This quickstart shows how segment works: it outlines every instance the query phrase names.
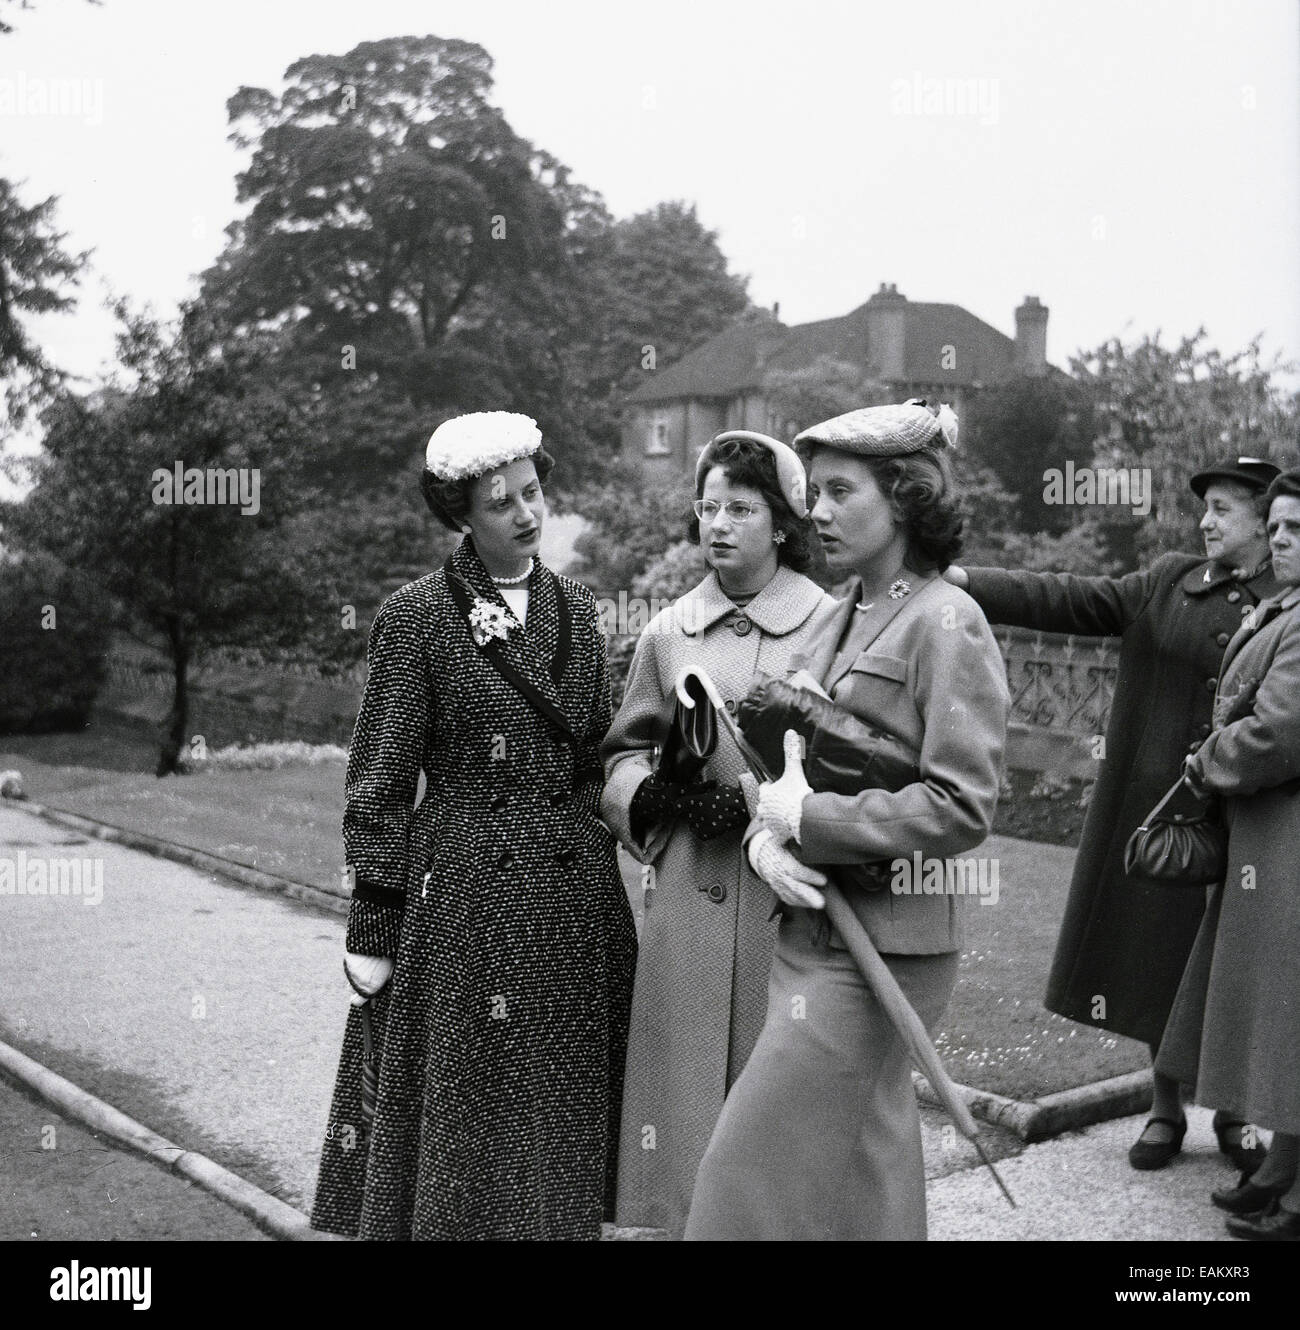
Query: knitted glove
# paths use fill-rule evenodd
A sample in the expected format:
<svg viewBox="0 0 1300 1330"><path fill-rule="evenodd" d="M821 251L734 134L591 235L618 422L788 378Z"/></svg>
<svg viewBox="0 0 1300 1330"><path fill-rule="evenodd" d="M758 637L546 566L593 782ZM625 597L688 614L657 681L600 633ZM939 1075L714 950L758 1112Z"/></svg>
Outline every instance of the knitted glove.
<svg viewBox="0 0 1300 1330"><path fill-rule="evenodd" d="M749 819L744 797L739 787L708 781L686 788L679 801L679 808L694 836L700 840L707 841L738 827L744 827Z"/></svg>
<svg viewBox="0 0 1300 1330"><path fill-rule="evenodd" d="M393 961L387 958L367 956L349 952L345 954L345 975L354 990L353 1004L358 1005L379 993L387 985L393 970Z"/></svg>
<svg viewBox="0 0 1300 1330"><path fill-rule="evenodd" d="M629 805L629 827L636 840L643 844L650 829L674 818L679 810L680 787L662 781L657 773L653 773L638 786Z"/></svg>
<svg viewBox="0 0 1300 1330"><path fill-rule="evenodd" d="M814 888L827 884L826 874L799 861L795 856L778 844L772 832L764 827L756 833L748 845L749 861L756 874L769 885L782 902L792 906L814 909L824 909L824 896Z"/></svg>
<svg viewBox="0 0 1300 1330"><path fill-rule="evenodd" d="M785 766L782 776L776 781L760 785L757 815L766 827L773 831L779 843L800 839L802 804L805 797L812 792L803 770L802 761L802 741L798 733L792 729L785 732L784 739Z"/></svg>

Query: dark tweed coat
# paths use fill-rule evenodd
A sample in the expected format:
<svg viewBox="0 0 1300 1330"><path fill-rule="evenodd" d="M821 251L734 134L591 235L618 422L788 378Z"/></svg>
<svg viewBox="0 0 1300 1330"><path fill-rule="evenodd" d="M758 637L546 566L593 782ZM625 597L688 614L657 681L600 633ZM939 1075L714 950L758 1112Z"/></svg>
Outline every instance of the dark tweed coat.
<svg viewBox="0 0 1300 1330"><path fill-rule="evenodd" d="M1184 759L1210 734L1212 704L1224 648L1254 605L1279 589L1269 570L1241 584L1217 566L1191 555L1165 554L1149 568L1117 578L970 568L970 592L991 621L1054 632L1122 638L1115 694L1105 738L1106 750L1086 817L1045 1000L1046 1007L1060 1015L1156 1045L1160 1040L1204 911L1204 893L1125 876L1122 853L1129 836L1178 776Z"/></svg>
<svg viewBox="0 0 1300 1330"><path fill-rule="evenodd" d="M1196 1101L1274 1130L1300 1135L1300 779L1300 590L1292 589L1265 604L1227 649L1214 716L1215 730L1192 760L1202 782L1224 798L1230 828L1228 869L1224 883L1214 889L1155 1064L1161 1072L1193 1086Z"/></svg>
<svg viewBox="0 0 1300 1330"><path fill-rule="evenodd" d="M604 647L591 592L537 563L525 627L483 649L474 643L465 615L470 597L444 569L401 588L382 604L370 634L368 679L349 756L343 834L356 881L346 937L349 951L396 957L392 982L373 1004L380 1052L379 1106L368 1138L359 1132L361 1033L357 1008L350 1010L311 1221L318 1229L378 1239L596 1239L612 1197L623 1066L636 946L633 920L617 868L613 838L596 816L603 782L597 752L612 717ZM448 564L482 599L505 606L468 539ZM414 806L421 769L428 780L423 801Z"/></svg>

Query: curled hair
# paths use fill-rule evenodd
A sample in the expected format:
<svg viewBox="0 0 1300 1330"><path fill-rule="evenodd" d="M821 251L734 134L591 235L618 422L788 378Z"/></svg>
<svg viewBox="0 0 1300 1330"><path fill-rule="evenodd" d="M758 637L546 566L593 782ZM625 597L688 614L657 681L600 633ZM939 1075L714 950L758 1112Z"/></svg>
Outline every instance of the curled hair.
<svg viewBox="0 0 1300 1330"><path fill-rule="evenodd" d="M474 476L456 480L441 480L426 467L421 470L420 486L421 493L431 513L445 526L455 532L461 532L472 506L474 487L479 477ZM554 467L554 458L542 447L529 457L534 463L539 483L544 483Z"/></svg>
<svg viewBox="0 0 1300 1330"><path fill-rule="evenodd" d="M946 453L925 448L909 454L883 456L852 454L868 466L906 536L905 565L915 573L942 572L957 558L963 547L964 519L950 463Z"/></svg>
<svg viewBox="0 0 1300 1330"><path fill-rule="evenodd" d="M773 534L784 531L786 539L776 547L779 562L800 573L805 573L812 565L813 526L808 518L796 514L781 490L775 460L771 452L761 445L746 439L728 439L710 447L709 456L696 488L696 498L702 497L704 484L712 468L719 467L731 483L750 487L760 492L772 511ZM697 546L700 538L699 520L692 513L687 526L688 539Z"/></svg>

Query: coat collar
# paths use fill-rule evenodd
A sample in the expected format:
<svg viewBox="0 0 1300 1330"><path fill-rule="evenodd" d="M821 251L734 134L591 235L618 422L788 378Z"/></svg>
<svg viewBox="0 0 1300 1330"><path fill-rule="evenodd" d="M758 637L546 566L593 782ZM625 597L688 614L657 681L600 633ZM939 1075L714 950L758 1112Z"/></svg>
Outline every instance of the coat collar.
<svg viewBox="0 0 1300 1330"><path fill-rule="evenodd" d="M1226 672L1229 662L1239 653L1244 645L1266 625L1281 614L1300 605L1300 587L1279 588L1276 594L1258 604L1246 618L1226 648L1220 667L1220 679Z"/></svg>
<svg viewBox="0 0 1300 1330"><path fill-rule="evenodd" d="M723 591L715 571L711 571L699 584L680 598L672 608L677 622L686 632L702 632L733 613L746 615L764 634L783 636L800 627L823 600L824 592L810 579L782 564L767 585L744 607L739 607Z"/></svg>
<svg viewBox="0 0 1300 1330"><path fill-rule="evenodd" d="M1228 584L1238 581L1230 570L1214 561L1206 560L1191 567L1182 579L1182 590L1190 596L1200 596ZM1264 600L1274 595L1281 589L1273 577L1271 563L1267 561L1253 578L1241 579L1240 584L1250 590L1257 600Z"/></svg>

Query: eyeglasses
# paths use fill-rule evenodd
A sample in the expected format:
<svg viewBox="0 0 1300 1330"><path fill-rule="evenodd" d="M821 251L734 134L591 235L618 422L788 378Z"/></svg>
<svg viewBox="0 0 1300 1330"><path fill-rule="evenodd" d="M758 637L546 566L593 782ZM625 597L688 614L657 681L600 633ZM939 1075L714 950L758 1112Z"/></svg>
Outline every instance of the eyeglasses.
<svg viewBox="0 0 1300 1330"><path fill-rule="evenodd" d="M714 500L705 499L693 501L693 509L698 519L707 522L713 522L721 509L725 509L727 515L731 522L737 525L744 524L758 507L770 508L770 505L744 500L733 500L723 505Z"/></svg>

